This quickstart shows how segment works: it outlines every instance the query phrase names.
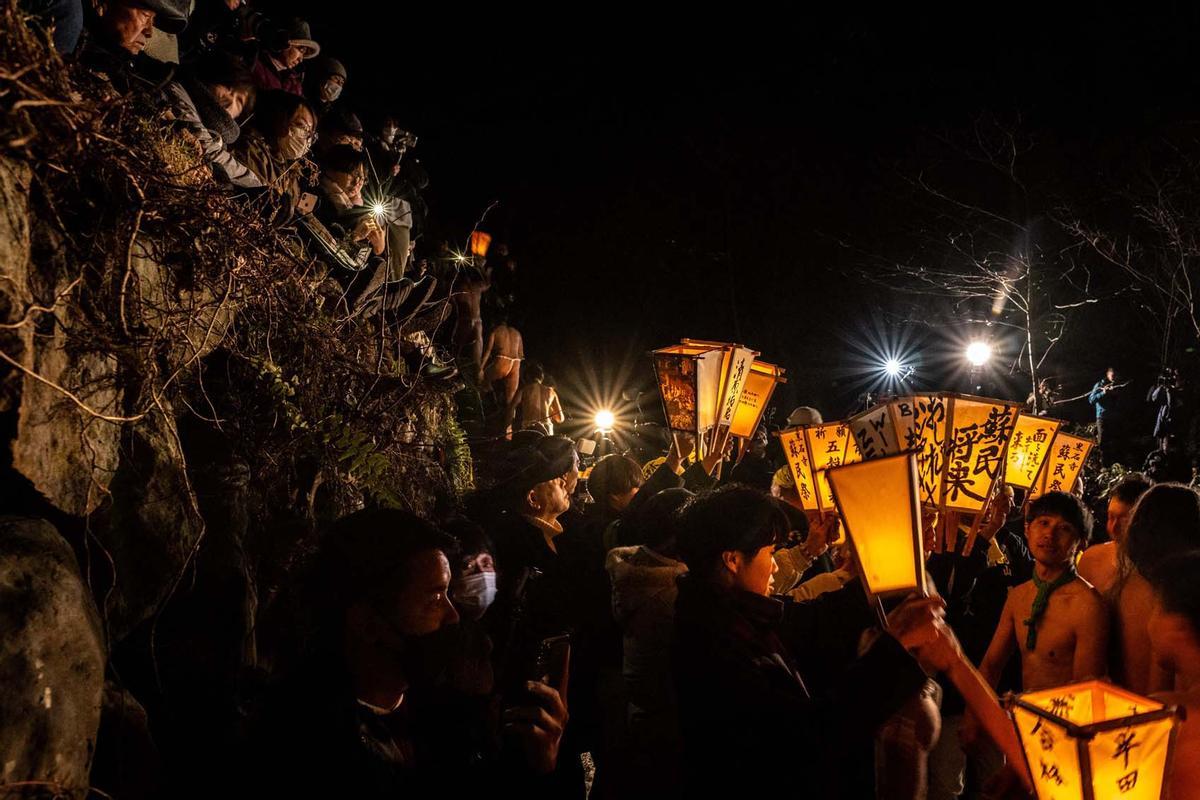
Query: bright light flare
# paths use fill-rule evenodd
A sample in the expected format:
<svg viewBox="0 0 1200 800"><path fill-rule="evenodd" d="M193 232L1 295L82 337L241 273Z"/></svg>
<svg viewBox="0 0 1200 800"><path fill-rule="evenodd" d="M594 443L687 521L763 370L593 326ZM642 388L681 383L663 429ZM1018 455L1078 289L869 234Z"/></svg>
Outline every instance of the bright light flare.
<svg viewBox="0 0 1200 800"><path fill-rule="evenodd" d="M612 431L615 423L615 416L611 410L603 409L596 412L594 418L595 425L600 432L605 433Z"/></svg>
<svg viewBox="0 0 1200 800"><path fill-rule="evenodd" d="M897 358L889 358L884 365L884 370L888 377L893 378L898 378L904 370L903 364Z"/></svg>
<svg viewBox="0 0 1200 800"><path fill-rule="evenodd" d="M382 217L385 213L386 209L385 205L381 202L375 202L372 207L372 212L378 217Z"/></svg>
<svg viewBox="0 0 1200 800"><path fill-rule="evenodd" d="M975 367L982 367L990 360L993 354L992 346L982 341L975 341L970 343L966 349L965 355L969 363Z"/></svg>

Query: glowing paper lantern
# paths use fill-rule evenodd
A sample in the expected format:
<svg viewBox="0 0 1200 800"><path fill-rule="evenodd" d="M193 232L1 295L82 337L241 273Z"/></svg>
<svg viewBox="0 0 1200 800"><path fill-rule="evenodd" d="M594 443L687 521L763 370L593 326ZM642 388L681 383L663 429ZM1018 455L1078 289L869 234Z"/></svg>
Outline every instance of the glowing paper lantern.
<svg viewBox="0 0 1200 800"><path fill-rule="evenodd" d="M1007 698L1036 793L1039 800L1098 800L1110 798L1146 800L1161 798L1171 760L1179 715L1177 709L1099 681L1091 681Z"/></svg>
<svg viewBox="0 0 1200 800"><path fill-rule="evenodd" d="M469 249L472 255L482 257L486 257L492 238L491 234L481 231L472 231L470 235Z"/></svg>
<svg viewBox="0 0 1200 800"><path fill-rule="evenodd" d="M691 433L699 436L711 430L716 422L717 400L721 387L725 357L724 349L714 346L681 344L653 351L652 356L668 427L673 432Z"/></svg>
<svg viewBox="0 0 1200 800"><path fill-rule="evenodd" d="M779 433L803 508L807 511L831 512L837 509L828 480L827 470L862 460L861 453L848 425L842 421L821 424L791 428Z"/></svg>
<svg viewBox="0 0 1200 800"><path fill-rule="evenodd" d="M827 476L838 509L852 544L868 591L875 596L903 595L916 591L927 595L916 459L915 453L903 453L829 469Z"/></svg>
<svg viewBox="0 0 1200 800"><path fill-rule="evenodd" d="M1007 484L1029 490L1040 476L1041 469L1050 453L1053 440L1063 422L1043 417L1021 414L1017 419L1007 453L1005 475Z"/></svg>
<svg viewBox="0 0 1200 800"><path fill-rule="evenodd" d="M777 366L756 360L752 362L749 373L746 378L730 427L731 435L749 439L757 428L777 386L787 381L783 376L785 370Z"/></svg>
<svg viewBox="0 0 1200 800"><path fill-rule="evenodd" d="M1094 441L1072 435L1059 430L1054 437L1049 454L1036 481L1029 491L1028 499L1032 499L1051 491L1072 492L1079 476L1094 445Z"/></svg>
<svg viewBox="0 0 1200 800"><path fill-rule="evenodd" d="M680 343L685 346L709 347L721 350L724 354L718 390L715 396L703 400L713 404L715 422L712 441L716 441L719 429L731 427L742 393L745 382L749 374L757 352L735 344L684 339Z"/></svg>

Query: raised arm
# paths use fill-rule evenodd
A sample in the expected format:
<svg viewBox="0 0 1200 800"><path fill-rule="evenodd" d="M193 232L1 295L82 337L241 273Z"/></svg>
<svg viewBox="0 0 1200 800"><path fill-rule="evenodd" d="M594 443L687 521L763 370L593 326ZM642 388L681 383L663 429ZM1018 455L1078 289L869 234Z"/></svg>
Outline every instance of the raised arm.
<svg viewBox="0 0 1200 800"><path fill-rule="evenodd" d="M1009 715L1001 706L998 698L989 682L965 657L957 640L949 626L939 623L939 638L920 650L918 655L922 662L943 672L960 692L972 717L1004 755L1008 763L1018 774L1027 790L1032 789L1029 778L1024 768L1025 759Z"/></svg>
<svg viewBox="0 0 1200 800"><path fill-rule="evenodd" d="M996 631L980 666L980 671L990 687L995 688L998 684L1004 669L1017 645L1013 617L1013 593L1010 589Z"/></svg>
<svg viewBox="0 0 1200 800"><path fill-rule="evenodd" d="M562 409L559 398L555 389L551 387L550 392L549 414L551 419L555 424L559 424L565 421L565 415Z"/></svg>

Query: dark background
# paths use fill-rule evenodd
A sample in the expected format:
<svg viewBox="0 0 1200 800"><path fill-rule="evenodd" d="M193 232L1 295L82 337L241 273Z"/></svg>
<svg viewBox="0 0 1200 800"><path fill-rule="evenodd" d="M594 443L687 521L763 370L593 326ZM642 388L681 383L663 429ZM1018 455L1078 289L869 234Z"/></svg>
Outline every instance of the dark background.
<svg viewBox="0 0 1200 800"><path fill-rule="evenodd" d="M351 72L345 96L356 109L397 112L421 138L415 153L433 178L428 197L435 223L461 247L473 223L491 202L500 201L481 227L512 246L521 277L521 323L530 357L544 361L565 396L582 406L611 402L622 389L651 378L645 351L687 337L743 341L789 369L790 382L778 405L817 404L830 418L845 412L871 380L879 352L899 345L918 367L917 379L934 388L975 389L1024 399L1028 379L1008 373L1017 348L1011 346L988 375L963 375L959 344L974 334L969 326L913 324L913 308L861 277L870 254L904 260L929 221L912 194L911 177L932 172L946 188L1003 210L1012 203L960 164L948 142L985 116L1015 121L1037 144L1024 167L1035 174L1042 201L1089 194L1094 184L1121 178L1118 165L1163 130L1191 124L1197 89L1197 12L1183 8L1123 14L1085 7L1053 9L1005 5L935 16L812 13L792 20L728 7L704 25L697 10L669 25L652 24L637 11L597 7L594 18L559 12L420 19L406 6L345 2L287 4L307 16L326 53L345 60ZM1071 396L1091 387L1108 360L1145 381L1158 369L1156 346L1132 313L1132 300L1081 311L1049 366ZM1088 407L1081 403L1063 408L1063 416L1087 417Z"/></svg>

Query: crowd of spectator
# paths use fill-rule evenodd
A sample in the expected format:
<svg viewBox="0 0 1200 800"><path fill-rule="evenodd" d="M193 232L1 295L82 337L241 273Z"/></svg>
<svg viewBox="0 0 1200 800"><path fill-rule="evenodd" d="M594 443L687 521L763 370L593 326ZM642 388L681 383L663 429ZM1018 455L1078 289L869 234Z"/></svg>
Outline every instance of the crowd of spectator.
<svg viewBox="0 0 1200 800"><path fill-rule="evenodd" d="M984 785L1019 794L1028 777L996 689L1040 688L1107 674L1139 693L1176 689L1179 703L1199 706L1200 608L1193 573L1200 544L1200 500L1191 488L1129 479L1106 497L1111 544L1079 556L1091 534L1091 514L1073 494L1048 493L1016 513L1003 503L979 526L972 551L926 553L935 595L876 606L867 600L835 517L804 513L789 474L756 436L735 466L720 439L702 449L682 435L649 467L620 454L606 455L582 481L575 443L553 431L564 418L561 402L538 365L522 370L526 343L513 322L515 261L502 243L467 255L427 241L426 176L408 154L418 140L389 110L351 108L341 99L354 65L329 56L305 20L271 17L234 0L96 0L29 0L60 51L124 92L148 93L170 109L169 122L193 138L217 181L326 264L326 312L377 326L394 338L407 370L451 387L469 383L491 399L488 481L445 518L430 521L399 510L366 508L331 523L250 623L259 645L220 675L197 675L183 693L207 698L202 682L228 687L229 696L212 705L175 698L150 719L151 747L132 748L127 731L101 730L96 769L112 796L389 797L494 793L561 798L793 794L812 797L951 798ZM155 29L174 35L180 62L174 66L145 54ZM236 623L211 608L194 623L218 628ZM815 410L800 407L789 420L821 421ZM1181 797L1196 789L1183 769ZM1198 748L1185 727L1182 752Z"/></svg>

